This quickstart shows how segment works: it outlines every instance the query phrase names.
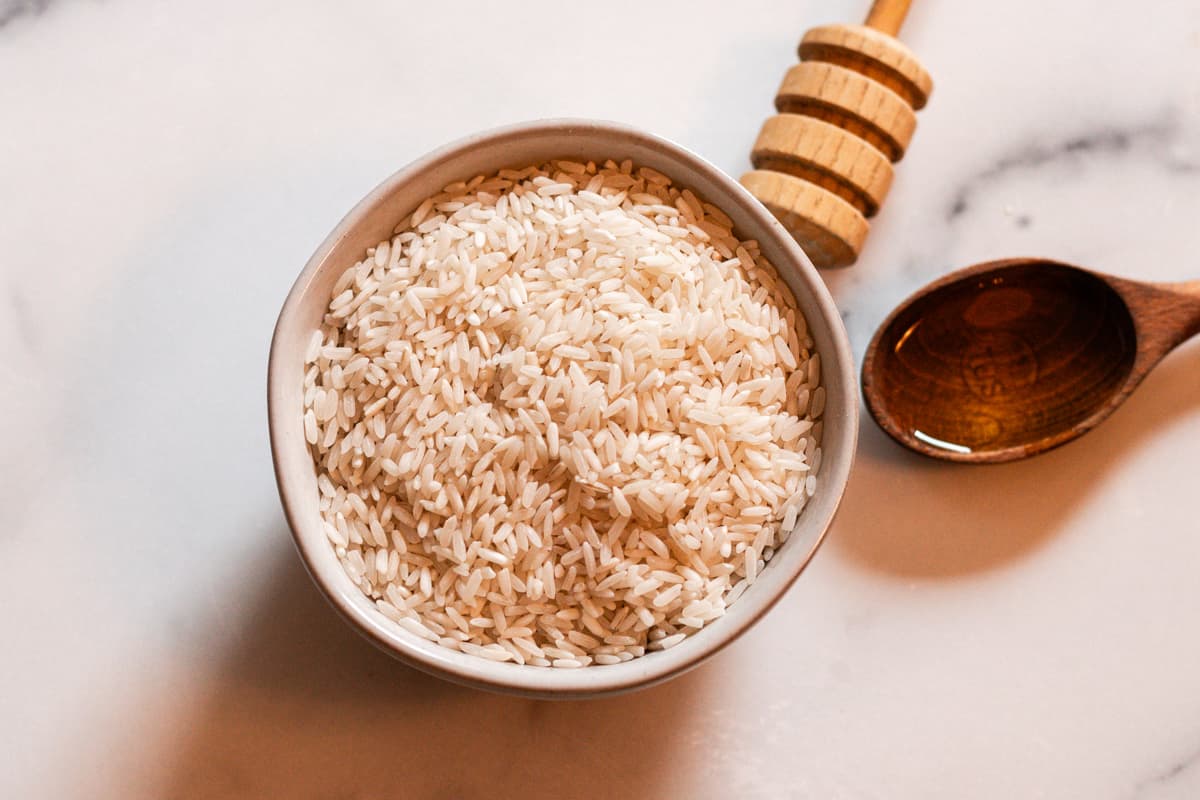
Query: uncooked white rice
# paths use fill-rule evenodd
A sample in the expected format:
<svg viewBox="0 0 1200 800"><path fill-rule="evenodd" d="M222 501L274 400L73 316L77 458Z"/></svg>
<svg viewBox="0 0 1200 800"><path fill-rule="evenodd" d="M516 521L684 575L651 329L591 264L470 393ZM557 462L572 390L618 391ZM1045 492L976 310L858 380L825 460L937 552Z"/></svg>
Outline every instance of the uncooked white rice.
<svg viewBox="0 0 1200 800"><path fill-rule="evenodd" d="M672 646L724 613L786 539L816 487L824 389L804 318L754 241L738 241L725 214L651 169L557 161L453 184L426 202L336 282L323 326L313 336L306 358L303 429L316 461L324 530L349 576L385 615L416 636L486 659L565 668L617 663Z"/></svg>

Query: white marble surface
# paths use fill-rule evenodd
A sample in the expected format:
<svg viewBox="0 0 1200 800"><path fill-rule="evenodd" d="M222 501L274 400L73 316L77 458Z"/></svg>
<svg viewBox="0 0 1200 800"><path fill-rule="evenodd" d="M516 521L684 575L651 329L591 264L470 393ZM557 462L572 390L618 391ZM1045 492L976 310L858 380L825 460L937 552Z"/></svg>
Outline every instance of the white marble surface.
<svg viewBox="0 0 1200 800"><path fill-rule="evenodd" d="M265 428L264 379L268 338L280 301L311 250L352 203L388 172L449 138L505 122L561 114L621 119L683 142L736 174L806 26L858 17L865 2L796 0L466 3L0 0L0 328L5 355L0 408L0 798L455 798L466 797L1188 799L1200 796L1200 520L1200 342L1178 351L1098 433L1032 462L975 469L922 461L899 450L865 420L857 469L829 542L806 575L754 632L701 669L659 689L592 703L536 703L461 690L407 670L360 642L327 608L297 564L275 496ZM903 34L939 82L859 266L829 278L859 354L884 313L912 289L951 268L1004 255L1045 255L1152 280L1200 276L1200 6L1193 0L968 3L919 0Z"/></svg>

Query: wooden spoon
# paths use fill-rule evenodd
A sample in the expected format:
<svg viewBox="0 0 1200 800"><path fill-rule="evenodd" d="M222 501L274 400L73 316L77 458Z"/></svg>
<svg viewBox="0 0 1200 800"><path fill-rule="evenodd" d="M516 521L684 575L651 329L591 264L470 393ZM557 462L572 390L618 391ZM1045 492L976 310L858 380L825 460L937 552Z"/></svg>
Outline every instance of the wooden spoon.
<svg viewBox="0 0 1200 800"><path fill-rule="evenodd" d="M1152 284L1113 277L1061 263L1038 259L1014 259L985 263L957 271L921 289L898 307L876 332L863 360L862 384L868 410L884 431L905 447L931 457L970 463L997 463L1029 457L1071 441L1106 419L1168 352L1200 331L1200 283Z"/></svg>

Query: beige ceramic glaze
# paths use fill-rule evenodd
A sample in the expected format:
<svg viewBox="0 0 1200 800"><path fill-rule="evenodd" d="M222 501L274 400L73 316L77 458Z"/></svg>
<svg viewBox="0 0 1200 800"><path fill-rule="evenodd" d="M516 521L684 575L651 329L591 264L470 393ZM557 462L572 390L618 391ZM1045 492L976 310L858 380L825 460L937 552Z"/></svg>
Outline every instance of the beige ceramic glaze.
<svg viewBox="0 0 1200 800"><path fill-rule="evenodd" d="M668 141L613 123L559 120L523 124L473 136L426 156L392 175L350 211L308 261L283 306L272 341L268 379L269 423L276 475L283 505L301 555L313 579L347 621L378 646L417 669L469 686L532 696L558 698L592 696L644 687L670 678L692 668L743 633L778 600L812 558L834 516L849 476L857 437L858 416L855 374L845 329L830 296L812 264L778 222L738 184L709 163ZM365 250L390 235L395 224L447 183L508 167L522 167L558 157L577 160L629 159L659 171L726 211L741 238L754 238L795 294L822 359L822 380L827 389L822 465L818 492L801 516L799 527L748 591L720 619L674 647L621 664L560 669L492 662L445 648L412 635L381 614L345 574L321 528L315 470L302 431L302 383L304 351L325 310L335 278L365 255Z"/></svg>

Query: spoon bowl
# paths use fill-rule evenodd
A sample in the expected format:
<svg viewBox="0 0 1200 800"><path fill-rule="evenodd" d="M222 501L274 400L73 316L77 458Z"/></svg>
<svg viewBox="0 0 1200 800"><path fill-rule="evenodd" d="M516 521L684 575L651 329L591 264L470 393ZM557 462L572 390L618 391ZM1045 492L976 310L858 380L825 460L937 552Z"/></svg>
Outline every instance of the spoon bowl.
<svg viewBox="0 0 1200 800"><path fill-rule="evenodd" d="M1200 284L1149 284L1114 277L1058 262L1039 259L1013 259L984 263L955 272L923 288L899 306L875 333L864 358L862 385L868 410L883 430L905 447L931 457L970 463L996 463L1034 456L1079 437L1109 416L1169 351L1200 330Z"/></svg>

